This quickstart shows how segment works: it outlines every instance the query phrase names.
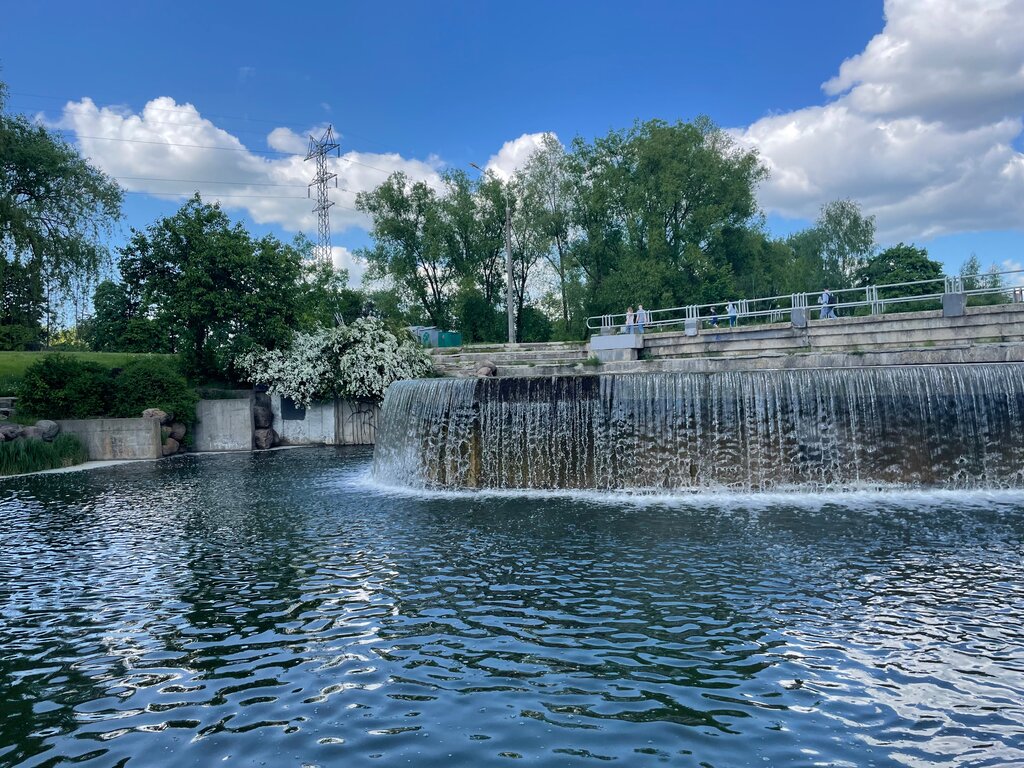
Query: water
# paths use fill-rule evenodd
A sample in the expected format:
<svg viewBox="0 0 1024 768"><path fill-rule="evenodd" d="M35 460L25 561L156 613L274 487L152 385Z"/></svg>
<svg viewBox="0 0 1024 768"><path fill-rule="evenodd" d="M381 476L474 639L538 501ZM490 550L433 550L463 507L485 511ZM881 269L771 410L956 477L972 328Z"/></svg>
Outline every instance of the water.
<svg viewBox="0 0 1024 768"><path fill-rule="evenodd" d="M662 373L518 379L404 381L390 388L383 410L374 474L386 483L426 488L503 488L627 490L643 492L720 489L770 491L881 487L999 488L1024 486L1024 365L1002 365L733 372L712 374Z"/></svg>
<svg viewBox="0 0 1024 768"><path fill-rule="evenodd" d="M646 496L388 492L372 483L369 451L313 448L261 454L192 457L0 483L0 766L443 766L536 765L809 766L1024 766L1024 494L1016 491Z"/></svg>

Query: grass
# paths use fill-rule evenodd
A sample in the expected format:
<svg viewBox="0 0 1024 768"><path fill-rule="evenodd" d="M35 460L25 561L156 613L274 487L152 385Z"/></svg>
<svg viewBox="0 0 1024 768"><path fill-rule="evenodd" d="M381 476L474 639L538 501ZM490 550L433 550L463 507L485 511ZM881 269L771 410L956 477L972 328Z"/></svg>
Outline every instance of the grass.
<svg viewBox="0 0 1024 768"><path fill-rule="evenodd" d="M0 396L14 396L26 369L35 362L50 354L57 354L57 352L0 352ZM173 355L152 355L132 353L70 352L59 353L85 361L94 362L109 368L121 367L130 360L141 357L150 357L173 358Z"/></svg>
<svg viewBox="0 0 1024 768"><path fill-rule="evenodd" d="M48 443L37 439L19 439L0 443L0 476L21 474L71 466L87 461L88 453L80 441L74 435L64 434L56 437L53 441Z"/></svg>
<svg viewBox="0 0 1024 768"><path fill-rule="evenodd" d="M583 361L583 366L590 366L594 367L599 366L603 363L596 355L592 355Z"/></svg>

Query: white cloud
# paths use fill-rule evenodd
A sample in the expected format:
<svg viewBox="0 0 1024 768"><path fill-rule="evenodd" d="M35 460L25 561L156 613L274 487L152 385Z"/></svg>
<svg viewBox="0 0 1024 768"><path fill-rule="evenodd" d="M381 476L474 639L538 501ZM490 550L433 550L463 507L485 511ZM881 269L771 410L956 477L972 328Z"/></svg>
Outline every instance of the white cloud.
<svg viewBox="0 0 1024 768"><path fill-rule="evenodd" d="M256 223L278 225L289 231L315 233L316 223L307 189L315 168L304 159L309 139L286 128L276 128L267 135L269 154L248 148L238 138L204 118L192 104L177 104L173 98L161 97L150 101L139 114L113 107L99 107L89 98L66 104L60 125L73 131L83 152L96 166L117 179L126 190L143 191L163 198L184 199L198 189L208 201L220 200L225 208L246 210ZM433 156L423 160L405 158L396 153L379 154L350 151L329 159L330 169L338 175L338 188L330 191L332 232L340 233L352 228L368 228L368 218L354 209L356 193L376 188L393 171L404 171L409 177L438 185L441 162ZM281 152L296 153L282 157Z"/></svg>
<svg viewBox="0 0 1024 768"><path fill-rule="evenodd" d="M557 135L551 133L540 132L524 134L513 140L505 142L497 154L491 156L485 168L492 172L499 178L503 180L509 179L518 169L524 165L535 152L542 148L545 137L550 136L557 140Z"/></svg>
<svg viewBox="0 0 1024 768"><path fill-rule="evenodd" d="M344 269L348 271L349 281L349 287L358 288L361 284L368 265L365 260L355 254L347 248L340 246L332 246L332 261L336 269Z"/></svg>
<svg viewBox="0 0 1024 768"><path fill-rule="evenodd" d="M813 218L823 203L846 196L862 202L867 212L877 215L881 240L925 238L946 233L988 229L1020 228L1024 217L1024 155L1014 148L1024 127L1024 0L886 0L886 28L872 39L862 53L845 61L823 88L836 98L829 103L764 118L733 133L741 143L757 149L773 173L759 193L764 208L790 217Z"/></svg>

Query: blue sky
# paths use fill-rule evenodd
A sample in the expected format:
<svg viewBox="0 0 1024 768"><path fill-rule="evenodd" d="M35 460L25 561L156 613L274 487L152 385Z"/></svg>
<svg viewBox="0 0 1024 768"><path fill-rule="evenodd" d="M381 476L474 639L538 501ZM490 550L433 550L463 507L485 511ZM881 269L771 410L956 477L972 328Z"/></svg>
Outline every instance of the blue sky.
<svg viewBox="0 0 1024 768"><path fill-rule="evenodd" d="M335 192L332 225L340 263L351 264L348 251L366 243L365 221L349 208L355 190L371 187L395 168L429 179L441 169L475 162L510 171L540 133L592 137L645 118L688 119L704 113L765 156L773 175L759 194L772 232L780 235L804 226L827 200L852 196L878 217L880 242L916 241L954 270L972 250L986 263L1018 262L1024 252L1024 160L1020 154L1024 91L1023 0L836 0L829 2L585 2L324 4L286 8L280 4L154 3L23 3L6 7L0 33L0 77L9 84L9 108L59 123L95 162L135 191L127 196L126 225L143 226L177 208L177 202L145 192L221 191L232 213L257 230L288 236L313 224L308 204L299 198L311 170L301 159L265 150L304 151L303 136L330 120L342 135L342 152L355 152L337 165L346 192ZM168 149L160 141L190 145Z"/></svg>

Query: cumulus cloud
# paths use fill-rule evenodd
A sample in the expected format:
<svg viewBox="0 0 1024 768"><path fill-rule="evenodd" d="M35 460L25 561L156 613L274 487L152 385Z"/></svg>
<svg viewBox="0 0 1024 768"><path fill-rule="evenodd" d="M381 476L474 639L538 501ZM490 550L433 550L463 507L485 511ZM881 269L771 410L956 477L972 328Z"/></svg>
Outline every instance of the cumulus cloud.
<svg viewBox="0 0 1024 768"><path fill-rule="evenodd" d="M524 134L513 140L504 143L498 153L492 155L485 168L492 172L499 178L507 181L518 169L524 165L535 152L542 148L546 136L550 136L556 140L558 136L553 133L540 132Z"/></svg>
<svg viewBox="0 0 1024 768"><path fill-rule="evenodd" d="M335 268L347 270L349 278L349 287L359 287L368 266L365 260L358 256L347 248L340 246L332 246L332 261Z"/></svg>
<svg viewBox="0 0 1024 768"><path fill-rule="evenodd" d="M761 119L733 133L742 144L757 149L773 174L760 191L761 204L767 209L794 218L813 218L823 203L838 198L854 198L877 217L881 240L911 239L972 230L1018 228L1024 220L1024 156L1015 147L1024 127L1024 0L886 0L886 24L861 53L843 62L837 75L822 85L831 102Z"/></svg>
<svg viewBox="0 0 1024 768"><path fill-rule="evenodd" d="M203 117L193 105L162 96L149 102L139 114L114 107L98 107L89 97L66 105L59 125L73 131L82 150L96 166L117 179L124 189L170 199L184 199L197 190L209 201L219 200L225 208L244 209L257 223L277 225L288 231L314 233L317 225L307 190L314 168L304 160L309 139L286 128L276 128L267 135L268 151L247 147L238 138ZM329 194L335 205L331 210L332 230L337 233L370 226L367 217L355 210L355 194L376 188L391 172L402 171L412 178L439 185L440 160L433 156L423 160L405 158L396 153L368 153L349 151L329 159L329 167L338 177L338 187Z"/></svg>

